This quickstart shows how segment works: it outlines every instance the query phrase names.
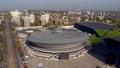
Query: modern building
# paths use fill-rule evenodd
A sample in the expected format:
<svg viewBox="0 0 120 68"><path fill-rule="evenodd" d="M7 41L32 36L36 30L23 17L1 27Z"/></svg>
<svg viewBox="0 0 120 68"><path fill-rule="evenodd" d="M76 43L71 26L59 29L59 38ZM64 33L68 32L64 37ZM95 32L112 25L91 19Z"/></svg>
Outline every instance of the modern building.
<svg viewBox="0 0 120 68"><path fill-rule="evenodd" d="M81 23L76 23L75 22L74 27L84 32L91 33L89 34L94 34L98 37L100 37L95 30L97 29L101 29L112 30L116 27L109 25L101 23L93 22L79 22Z"/></svg>
<svg viewBox="0 0 120 68"><path fill-rule="evenodd" d="M119 51L119 52L120 55L120 36L116 36L118 37L109 38L105 38L104 40L106 44L110 49L111 51ZM117 53L118 53L118 52L115 52Z"/></svg>
<svg viewBox="0 0 120 68"><path fill-rule="evenodd" d="M112 38L105 38L104 41L106 45L106 50L107 48L108 52L113 52L111 53L115 54L117 62L117 64L120 64L120 35Z"/></svg>
<svg viewBox="0 0 120 68"><path fill-rule="evenodd" d="M10 12L10 13L12 17L11 19L13 23L14 22L16 25L20 25L20 18L21 12L20 12L17 10L13 11Z"/></svg>
<svg viewBox="0 0 120 68"><path fill-rule="evenodd" d="M90 45L88 41L89 37L88 35L82 32L78 32L74 30L62 30L64 31L60 30L54 29L52 31L38 32L33 32L31 36L29 37L28 38L26 42L27 48L26 50L28 50L28 52L33 52L29 54L36 55L42 57L49 58L64 59L66 59L76 57L85 52L89 50L90 49L89 46L90 48L89 44Z"/></svg>

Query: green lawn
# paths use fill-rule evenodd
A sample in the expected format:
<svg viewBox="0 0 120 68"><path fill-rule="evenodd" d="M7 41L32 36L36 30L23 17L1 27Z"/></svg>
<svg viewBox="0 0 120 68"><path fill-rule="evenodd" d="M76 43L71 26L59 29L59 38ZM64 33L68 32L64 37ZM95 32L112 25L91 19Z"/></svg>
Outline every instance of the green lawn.
<svg viewBox="0 0 120 68"><path fill-rule="evenodd" d="M99 43L100 42L100 38L96 37L95 35L91 35L89 41L90 39L90 42L92 46L96 46L98 42Z"/></svg>
<svg viewBox="0 0 120 68"><path fill-rule="evenodd" d="M116 28L116 29L110 31L110 30L101 29L97 29L95 30L98 34L100 37L105 38L112 38L120 35L120 28ZM96 37L95 35L91 35L90 37L90 41L92 46L96 46L97 44L97 43L101 42L100 38Z"/></svg>
<svg viewBox="0 0 120 68"><path fill-rule="evenodd" d="M101 37L105 34L107 30L99 29L94 30L97 32L100 37Z"/></svg>
<svg viewBox="0 0 120 68"><path fill-rule="evenodd" d="M109 31L107 35L104 37L111 38L112 38L120 35L120 31L112 30L114 31Z"/></svg>
<svg viewBox="0 0 120 68"><path fill-rule="evenodd" d="M120 28L116 28L117 29L111 30L112 31L104 30L104 29L97 29L95 30L101 38L105 34L104 38L112 38L120 35ZM106 34L105 33L106 33Z"/></svg>

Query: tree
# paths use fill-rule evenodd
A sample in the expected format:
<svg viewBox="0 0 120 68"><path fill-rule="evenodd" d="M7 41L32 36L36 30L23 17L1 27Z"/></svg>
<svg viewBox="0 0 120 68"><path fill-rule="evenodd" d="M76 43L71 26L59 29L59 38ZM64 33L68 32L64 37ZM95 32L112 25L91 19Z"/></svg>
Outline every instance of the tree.
<svg viewBox="0 0 120 68"><path fill-rule="evenodd" d="M21 26L24 27L24 22L22 18L20 18Z"/></svg>
<svg viewBox="0 0 120 68"><path fill-rule="evenodd" d="M61 23L60 21L56 21L56 27L58 27L62 24Z"/></svg>
<svg viewBox="0 0 120 68"><path fill-rule="evenodd" d="M84 21L88 18L85 16L83 16L81 17L82 21Z"/></svg>
<svg viewBox="0 0 120 68"><path fill-rule="evenodd" d="M118 22L117 27L120 28L120 23L119 24Z"/></svg>
<svg viewBox="0 0 120 68"><path fill-rule="evenodd" d="M39 20L37 20L31 25L36 26L40 26L41 25Z"/></svg>
<svg viewBox="0 0 120 68"><path fill-rule="evenodd" d="M0 48L0 61L4 60L3 59L2 50Z"/></svg>
<svg viewBox="0 0 120 68"><path fill-rule="evenodd" d="M11 29L14 30L15 30L15 23L12 23L11 25Z"/></svg>
<svg viewBox="0 0 120 68"><path fill-rule="evenodd" d="M24 51L22 46L18 38L16 36L16 43L18 50L20 56L23 57L24 55Z"/></svg>
<svg viewBox="0 0 120 68"><path fill-rule="evenodd" d="M2 26L0 26L0 31L2 31Z"/></svg>
<svg viewBox="0 0 120 68"><path fill-rule="evenodd" d="M3 42L2 39L3 41L1 33L0 34L0 48L3 44Z"/></svg>

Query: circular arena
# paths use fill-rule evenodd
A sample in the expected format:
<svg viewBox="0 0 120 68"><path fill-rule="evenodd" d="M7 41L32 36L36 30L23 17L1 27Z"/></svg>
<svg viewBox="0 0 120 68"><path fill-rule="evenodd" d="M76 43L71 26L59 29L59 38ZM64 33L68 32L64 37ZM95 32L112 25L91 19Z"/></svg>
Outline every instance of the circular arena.
<svg viewBox="0 0 120 68"><path fill-rule="evenodd" d="M89 42L88 43L89 36L86 34L82 32L80 32L73 30L62 30L64 31L58 30L54 30L52 31L48 31L38 32L34 32L27 38L26 43L27 47L25 48L28 50L29 54L32 54L33 55L42 57L47 58L61 59L65 59L72 58L78 56L83 53L89 50L90 49Z"/></svg>

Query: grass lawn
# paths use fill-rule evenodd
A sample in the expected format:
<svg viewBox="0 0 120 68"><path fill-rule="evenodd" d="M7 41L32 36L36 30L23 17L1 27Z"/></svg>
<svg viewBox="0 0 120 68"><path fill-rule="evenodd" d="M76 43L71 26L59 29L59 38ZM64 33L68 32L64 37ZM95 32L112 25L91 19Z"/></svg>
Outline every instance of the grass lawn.
<svg viewBox="0 0 120 68"><path fill-rule="evenodd" d="M91 35L89 41L90 39L91 44L93 47L97 45L97 43L101 42L100 41L100 38L96 37L95 35Z"/></svg>
<svg viewBox="0 0 120 68"><path fill-rule="evenodd" d="M116 28L117 29L111 30L112 31L104 30L104 29L97 29L95 30L101 38L105 34L104 38L112 38L120 35L120 28ZM106 34L105 33L106 33Z"/></svg>
<svg viewBox="0 0 120 68"><path fill-rule="evenodd" d="M108 30L102 29L96 29L95 31L97 32L100 37L102 37L107 31Z"/></svg>
<svg viewBox="0 0 120 68"><path fill-rule="evenodd" d="M97 29L95 30L98 34L100 37L105 38L112 38L120 35L120 28L116 28L116 29L110 31L109 29L109 31L104 29ZM96 35L91 35L90 37L90 41L92 46L96 46L97 44L97 43L101 42L100 38L95 36Z"/></svg>

